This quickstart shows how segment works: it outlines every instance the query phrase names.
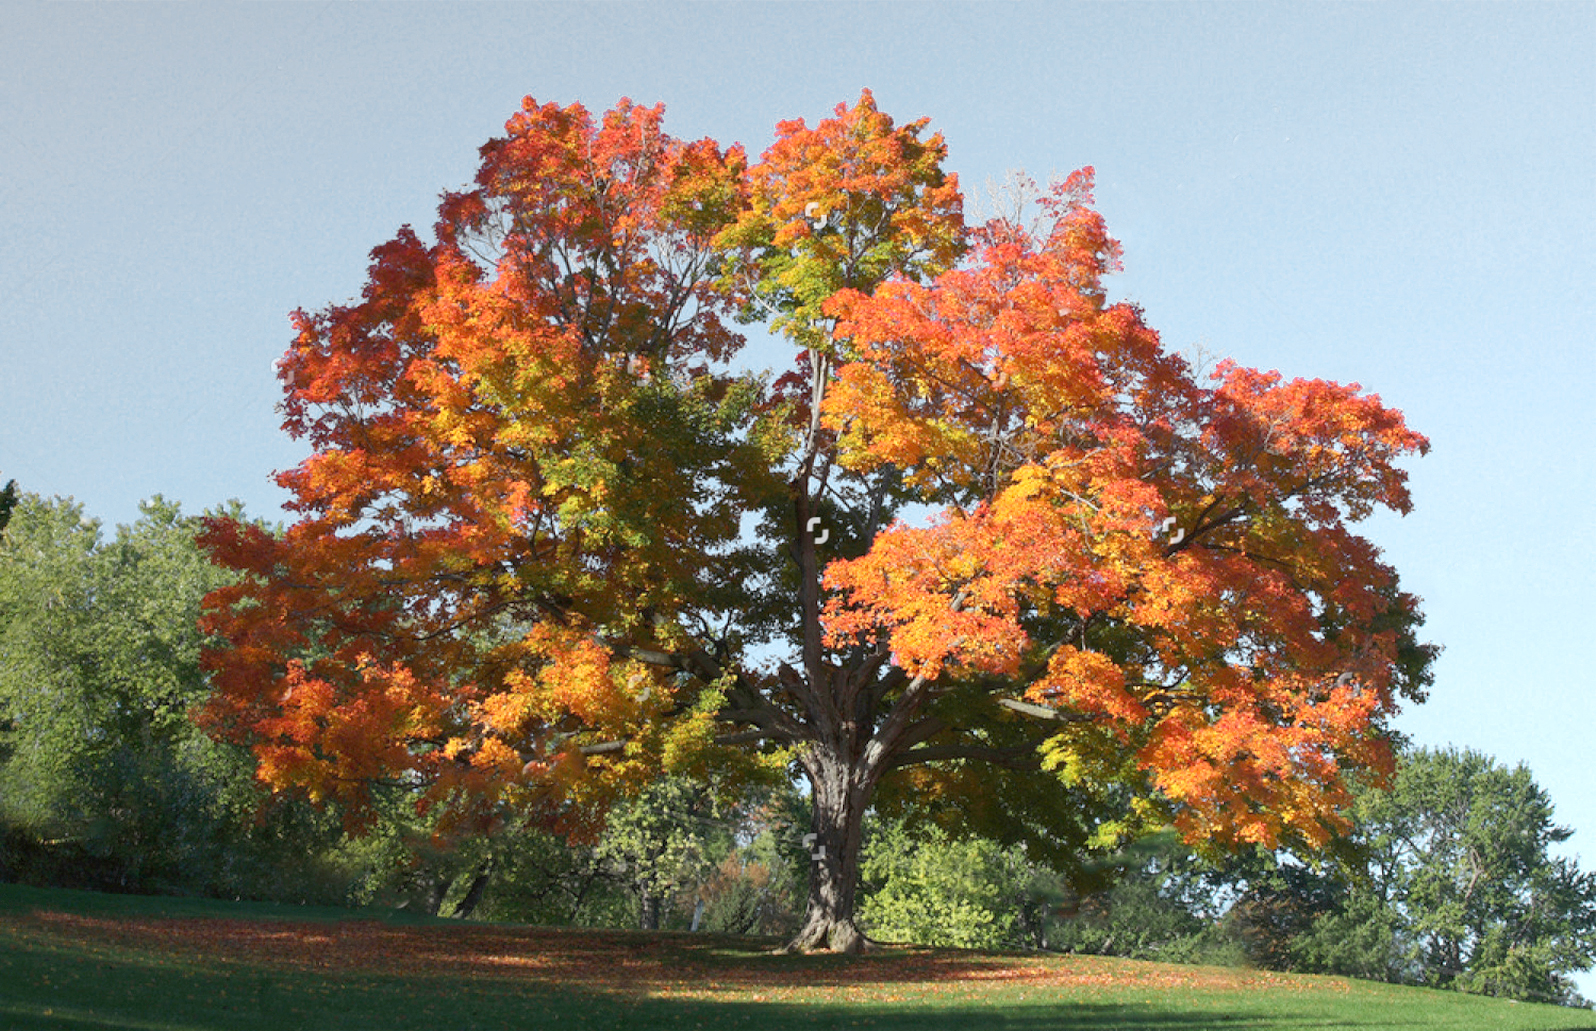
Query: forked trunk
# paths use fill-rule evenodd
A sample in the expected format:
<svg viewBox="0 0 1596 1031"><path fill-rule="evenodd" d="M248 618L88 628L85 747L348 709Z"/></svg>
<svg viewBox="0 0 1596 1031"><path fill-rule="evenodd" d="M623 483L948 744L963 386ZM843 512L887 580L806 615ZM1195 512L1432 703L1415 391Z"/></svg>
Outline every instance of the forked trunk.
<svg viewBox="0 0 1596 1031"><path fill-rule="evenodd" d="M810 756L804 763L810 784L814 812L811 835L804 838L810 865L809 900L802 928L786 948L790 951L828 950L855 954L863 950L869 941L855 923L855 907L863 818L873 783L858 781L848 766L829 757Z"/></svg>
<svg viewBox="0 0 1596 1031"><path fill-rule="evenodd" d="M829 457L816 474L813 465L820 423L811 423L808 451L799 477L794 480L794 557L798 564L803 637L803 673L783 663L778 673L789 693L805 703L806 742L798 757L810 783L813 812L812 833L804 838L810 869L808 905L802 927L786 948L793 952L823 948L846 953L860 953L869 943L855 921L855 906L864 814L890 755L913 740L910 735L913 718L924 699L923 680L909 681L897 668L877 679L891 652L881 647L851 667L834 667L825 661L825 632L821 618L821 564L815 547L826 537L812 534L821 517L813 513L823 488ZM827 359L820 351L811 351L813 378L812 414L818 420L827 374ZM904 686L884 718L878 721L876 706L892 687ZM821 485L812 496L808 480L817 474Z"/></svg>

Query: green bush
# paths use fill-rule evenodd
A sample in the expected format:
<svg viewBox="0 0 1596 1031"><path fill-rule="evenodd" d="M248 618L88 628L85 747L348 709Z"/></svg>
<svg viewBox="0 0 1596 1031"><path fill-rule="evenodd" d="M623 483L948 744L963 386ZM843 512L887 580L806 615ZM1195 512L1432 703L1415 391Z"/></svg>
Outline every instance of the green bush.
<svg viewBox="0 0 1596 1031"><path fill-rule="evenodd" d="M860 925L874 940L967 948L993 948L1021 943L1022 935L1017 916L1031 875L1022 851L1016 847L1004 848L985 838L952 839L942 828L930 824L912 828L901 821L884 821L874 827L861 857L861 877L864 895L860 908Z"/></svg>

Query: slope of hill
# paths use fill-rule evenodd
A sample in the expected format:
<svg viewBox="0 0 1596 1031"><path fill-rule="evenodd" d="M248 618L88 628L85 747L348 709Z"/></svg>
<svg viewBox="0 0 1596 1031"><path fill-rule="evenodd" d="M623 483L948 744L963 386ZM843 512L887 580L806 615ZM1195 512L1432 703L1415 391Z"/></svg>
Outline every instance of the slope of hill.
<svg viewBox="0 0 1596 1031"><path fill-rule="evenodd" d="M1332 978L1082 957L892 947L860 957L772 955L769 942L703 935L574 930L397 918L372 912L48 891L0 884L0 1026L9 1029L119 1028L176 1031L472 1029L702 1028L819 1029L1148 1029L1152 1031L1355 1029L1362 1031L1561 1029L1596 1028L1596 1013Z"/></svg>

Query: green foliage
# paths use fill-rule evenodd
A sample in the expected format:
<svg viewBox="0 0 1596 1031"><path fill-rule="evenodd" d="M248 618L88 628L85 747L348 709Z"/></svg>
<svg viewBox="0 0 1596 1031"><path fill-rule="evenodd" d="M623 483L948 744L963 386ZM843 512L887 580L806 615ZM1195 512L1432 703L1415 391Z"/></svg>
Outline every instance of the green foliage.
<svg viewBox="0 0 1596 1031"><path fill-rule="evenodd" d="M717 819L717 806L709 788L684 778L666 777L612 811L597 850L598 858L611 863L637 902L638 925L644 929L659 929L661 909L669 910L671 899L706 882L715 867L713 852L730 850L730 828Z"/></svg>
<svg viewBox="0 0 1596 1031"><path fill-rule="evenodd" d="M1303 971L1340 974L1363 979L1400 983L1417 973L1405 963L1398 949L1399 913L1367 890L1350 892L1335 910L1322 916L1291 945L1292 968Z"/></svg>
<svg viewBox="0 0 1596 1031"><path fill-rule="evenodd" d="M14 479L7 482L4 488L0 490L0 531L4 530L18 499L17 485Z"/></svg>
<svg viewBox="0 0 1596 1031"><path fill-rule="evenodd" d="M533 827L504 823L467 835L437 836L437 820L413 815L402 791L383 801L378 821L365 836L344 842L338 859L357 874L350 898L359 903L403 908L420 913L559 926L650 928L769 935L791 933L807 887L796 828L809 825L807 806L790 785L747 787L740 798L720 797L692 778L665 778L614 809L605 831L596 842L585 846ZM468 906L471 885L484 878L479 902Z"/></svg>
<svg viewBox="0 0 1596 1031"><path fill-rule="evenodd" d="M250 894L305 890L308 870L298 859L307 844L327 837L327 818L281 803L259 813L263 799L253 780L253 763L240 751L212 741L193 726L187 712L208 690L198 659L202 638L196 625L200 598L229 576L200 554L193 540L197 522L158 496L141 506L142 517L107 541L78 504L22 495L0 542L0 826L5 830L0 875L37 882L126 890Z"/></svg>
<svg viewBox="0 0 1596 1031"><path fill-rule="evenodd" d="M860 907L861 925L872 938L882 941L968 948L994 948L1019 942L1023 933L1016 917L1032 875L1021 848L1004 848L985 838L954 838L935 824L912 828L903 821L883 821L874 828L861 855L861 879L865 897Z"/></svg>
<svg viewBox="0 0 1596 1031"><path fill-rule="evenodd" d="M1391 791L1364 790L1356 807L1357 837L1368 858L1338 909L1322 917L1293 946L1297 967L1535 1001L1578 1002L1568 974L1596 963L1596 876L1580 871L1574 861L1551 855L1550 847L1569 838L1571 831L1552 823L1552 802L1523 765L1510 769L1475 751L1420 750L1405 757Z"/></svg>
<svg viewBox="0 0 1596 1031"><path fill-rule="evenodd" d="M616 878L609 864L599 858L592 846L572 846L563 839L547 832L527 831L498 844L492 880L474 916L488 920L504 920L547 926L615 927L635 926L638 921L637 905Z"/></svg>
<svg viewBox="0 0 1596 1031"><path fill-rule="evenodd" d="M909 767L890 772L878 790L875 809L885 817L907 820L911 825L933 823L955 838L976 836L1023 849L1025 856L1065 877L1073 889L1085 892L1105 890L1113 884L1118 867L1109 858L1116 832L1142 829L1133 794L1121 778L1108 777L1088 783L1064 784L1054 772L1039 768L1010 769L963 760ZM971 710L959 715L980 728L984 739L995 749L1022 747L1032 731L1023 721L1001 717L984 719L975 711L983 704L979 692L950 691L943 704L954 713L959 702L968 699Z"/></svg>
<svg viewBox="0 0 1596 1031"><path fill-rule="evenodd" d="M1244 949L1231 926L1220 919L1226 888L1209 861L1197 856L1171 832L1141 838L1115 856L1098 864L1096 883L1112 877L1110 888L1079 895L1067 890L1053 900L1045 947L1069 952L1177 962L1233 966L1245 961Z"/></svg>
<svg viewBox="0 0 1596 1031"><path fill-rule="evenodd" d="M1225 915L1225 924L1250 964L1274 970L1290 970L1293 958L1292 944L1321 917L1335 911L1337 899L1334 885L1311 868L1293 863L1281 863L1247 888L1247 892Z"/></svg>

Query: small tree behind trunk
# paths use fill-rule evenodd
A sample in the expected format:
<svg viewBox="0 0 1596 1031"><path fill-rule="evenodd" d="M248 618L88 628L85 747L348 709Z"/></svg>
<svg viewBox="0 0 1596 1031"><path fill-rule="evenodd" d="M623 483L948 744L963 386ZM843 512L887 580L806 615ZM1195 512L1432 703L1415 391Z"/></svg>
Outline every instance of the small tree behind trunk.
<svg viewBox="0 0 1596 1031"><path fill-rule="evenodd" d="M660 927L661 899L659 894L649 889L645 889L640 898L640 916L639 925L641 930L657 931Z"/></svg>
<svg viewBox="0 0 1596 1031"><path fill-rule="evenodd" d="M453 916L459 919L469 919L482 900L491 878L494 866L494 858L491 854L478 867L466 892L454 909Z"/></svg>

